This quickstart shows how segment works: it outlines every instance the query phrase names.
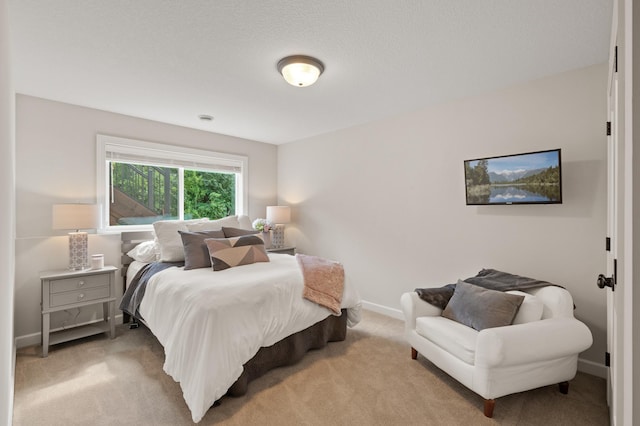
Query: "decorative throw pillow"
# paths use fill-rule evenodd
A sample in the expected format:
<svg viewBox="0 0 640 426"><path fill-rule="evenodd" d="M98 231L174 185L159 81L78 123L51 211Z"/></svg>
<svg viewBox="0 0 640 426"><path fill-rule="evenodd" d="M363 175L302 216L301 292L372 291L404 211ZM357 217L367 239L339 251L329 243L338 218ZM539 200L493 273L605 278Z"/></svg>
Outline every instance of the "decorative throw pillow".
<svg viewBox="0 0 640 426"><path fill-rule="evenodd" d="M454 293L446 307L442 312L442 316L475 329L479 331L488 328L511 325L523 300L524 296L510 294L503 292L487 289L458 280Z"/></svg>
<svg viewBox="0 0 640 426"><path fill-rule="evenodd" d="M160 255L159 246L155 239L150 241L145 241L139 244L128 252L127 251L127 255L136 261L147 263L153 262L159 259Z"/></svg>
<svg viewBox="0 0 640 426"><path fill-rule="evenodd" d="M242 228L227 227L222 227L222 231L224 232L224 237L229 238L242 236L247 235L253 235L258 234L261 232L257 230L241 229Z"/></svg>
<svg viewBox="0 0 640 426"><path fill-rule="evenodd" d="M178 231L188 231L187 225L202 222L208 221L208 219L183 220L169 220L157 221L153 223L154 230L160 247L160 260L164 262L178 262L184 260L184 254L182 241Z"/></svg>
<svg viewBox="0 0 640 426"><path fill-rule="evenodd" d="M210 267L211 263L209 254L205 239L210 238L224 238L224 234L222 230L216 231L188 232L182 231L178 231L182 240L183 244L185 262L184 269L186 270Z"/></svg>
<svg viewBox="0 0 640 426"><path fill-rule="evenodd" d="M231 238L215 239L204 239L208 249L213 271L220 271L232 267L249 264L257 262L269 262L269 258L265 249L263 240L260 234L249 235Z"/></svg>

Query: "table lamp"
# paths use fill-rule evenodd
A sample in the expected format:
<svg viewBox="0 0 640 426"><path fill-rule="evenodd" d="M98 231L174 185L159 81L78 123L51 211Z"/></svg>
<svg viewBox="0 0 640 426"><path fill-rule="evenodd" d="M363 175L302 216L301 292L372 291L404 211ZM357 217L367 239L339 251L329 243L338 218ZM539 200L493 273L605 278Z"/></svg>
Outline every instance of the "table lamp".
<svg viewBox="0 0 640 426"><path fill-rule="evenodd" d="M284 247L284 224L289 223L290 221L290 207L286 206L267 206L266 219L275 225L273 230L272 245L273 248L280 248Z"/></svg>
<svg viewBox="0 0 640 426"><path fill-rule="evenodd" d="M55 230L76 230L69 233L69 270L80 270L89 268L88 243L88 237L87 232L79 230L94 229L98 227L98 210L97 205L89 204L54 204L52 211L52 228Z"/></svg>

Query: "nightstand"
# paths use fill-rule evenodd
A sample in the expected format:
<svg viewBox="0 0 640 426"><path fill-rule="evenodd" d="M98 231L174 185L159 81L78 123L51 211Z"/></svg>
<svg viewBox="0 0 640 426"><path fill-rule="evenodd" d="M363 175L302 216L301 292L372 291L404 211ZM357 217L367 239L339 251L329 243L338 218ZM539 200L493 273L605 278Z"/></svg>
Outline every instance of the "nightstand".
<svg viewBox="0 0 640 426"><path fill-rule="evenodd" d="M293 246L284 246L286 247L274 248L270 248L266 249L267 252L272 253L279 253L284 254L295 255L295 249L297 249Z"/></svg>
<svg viewBox="0 0 640 426"><path fill-rule="evenodd" d="M42 317L42 357L48 356L48 346L101 333L109 332L111 338L115 338L115 272L118 268L111 266L106 266L101 269L93 269L77 271L69 270L61 270L45 271L40 273L42 291L41 295ZM50 332L50 313L103 303L103 321L80 326L74 326L63 330Z"/></svg>

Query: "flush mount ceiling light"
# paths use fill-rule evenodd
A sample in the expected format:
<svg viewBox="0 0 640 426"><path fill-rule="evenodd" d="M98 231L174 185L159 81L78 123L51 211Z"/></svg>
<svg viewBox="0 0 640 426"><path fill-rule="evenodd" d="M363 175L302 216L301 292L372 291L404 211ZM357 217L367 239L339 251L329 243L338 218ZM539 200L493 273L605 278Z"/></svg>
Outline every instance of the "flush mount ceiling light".
<svg viewBox="0 0 640 426"><path fill-rule="evenodd" d="M303 87L311 85L315 83L324 70L324 65L318 60L308 56L298 55L294 55L283 58L277 63L277 68L287 82L292 85L298 87Z"/></svg>

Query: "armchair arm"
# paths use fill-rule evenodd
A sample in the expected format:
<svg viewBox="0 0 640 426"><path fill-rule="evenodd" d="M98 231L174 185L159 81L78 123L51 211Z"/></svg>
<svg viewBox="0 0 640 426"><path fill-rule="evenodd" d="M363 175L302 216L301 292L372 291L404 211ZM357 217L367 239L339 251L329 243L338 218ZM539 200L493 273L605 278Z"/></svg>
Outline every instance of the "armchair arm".
<svg viewBox="0 0 640 426"><path fill-rule="evenodd" d="M563 357L577 354L589 348L593 341L591 333L587 326L574 318L552 318L523 324L485 329L479 332L477 339L475 365L479 367L506 366L524 364Z"/></svg>
<svg viewBox="0 0 640 426"><path fill-rule="evenodd" d="M417 317L426 316L440 316L442 312L441 309L428 303L421 299L416 292L408 292L401 295L401 306L405 319L405 329L415 329Z"/></svg>

